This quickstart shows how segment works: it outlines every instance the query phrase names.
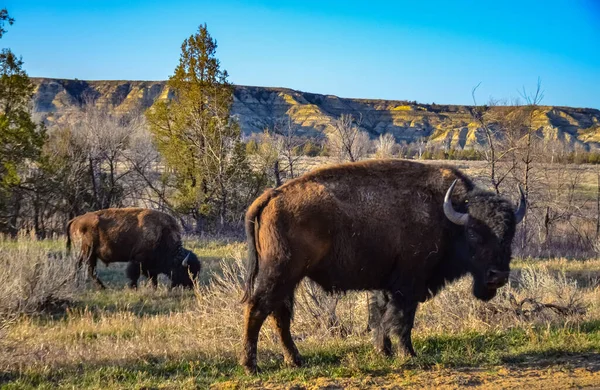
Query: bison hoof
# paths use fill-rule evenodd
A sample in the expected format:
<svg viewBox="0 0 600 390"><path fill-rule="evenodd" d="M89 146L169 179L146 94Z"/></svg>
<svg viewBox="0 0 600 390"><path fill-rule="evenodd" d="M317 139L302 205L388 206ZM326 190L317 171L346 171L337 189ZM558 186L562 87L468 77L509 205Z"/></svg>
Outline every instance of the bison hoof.
<svg viewBox="0 0 600 390"><path fill-rule="evenodd" d="M387 357L393 357L394 353L393 346L390 338L386 336L382 337L381 336L377 336L376 338L375 336L374 344L377 351L381 354Z"/></svg>
<svg viewBox="0 0 600 390"><path fill-rule="evenodd" d="M295 356L293 357L286 357L284 360L285 364L289 367L298 368L302 366L302 358L299 356Z"/></svg>
<svg viewBox="0 0 600 390"><path fill-rule="evenodd" d="M258 368L256 364L242 364L245 372L248 375L256 375L260 373L260 369Z"/></svg>
<svg viewBox="0 0 600 390"><path fill-rule="evenodd" d="M406 358L416 357L417 355L413 349L411 348L412 349L401 348L400 351L400 355Z"/></svg>
<svg viewBox="0 0 600 390"><path fill-rule="evenodd" d="M254 375L259 373L259 370L256 363L256 358L251 355L252 356L242 356L240 360L240 364L244 369L245 373L249 375Z"/></svg>
<svg viewBox="0 0 600 390"><path fill-rule="evenodd" d="M392 348L391 345L390 346L382 347L377 347L377 351L381 354L388 358L390 358L394 356L394 353Z"/></svg>

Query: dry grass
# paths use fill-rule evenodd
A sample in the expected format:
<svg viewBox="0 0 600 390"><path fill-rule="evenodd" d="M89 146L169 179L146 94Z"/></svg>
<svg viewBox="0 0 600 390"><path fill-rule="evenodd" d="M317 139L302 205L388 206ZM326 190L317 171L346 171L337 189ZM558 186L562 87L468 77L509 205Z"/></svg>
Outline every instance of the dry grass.
<svg viewBox="0 0 600 390"><path fill-rule="evenodd" d="M194 291L168 290L163 284L156 290L143 286L137 291L125 289L122 268L100 270L100 277L112 277L112 287L109 291L78 290L65 281L64 266L47 260L48 244L22 241L0 247L4 259L26 259L45 270L33 272L27 265L10 275L23 278L10 286L33 285L45 286L40 293L28 294L23 287L7 296L8 287L0 286L3 306L20 313L38 311L43 297L53 292L70 303L59 313L18 316L8 323L0 340L0 381L14 382L17 387L164 387L203 387L216 381L231 380L253 383L254 379L244 376L237 365L242 328L242 309L241 304L244 245L236 242L187 242L211 267L205 267ZM600 348L600 289L595 285L582 285L569 274L600 266L600 261L572 262L563 259L548 261L520 261L510 286L503 288L501 294L489 303L479 302L471 296L469 278L460 280L420 307L414 332L415 346L420 357L411 361L382 359L370 346L370 336L365 332L367 320L367 294L354 292L338 297L327 296L306 282L297 290L295 318L292 331L300 349L307 359L307 367L299 370L282 369L281 349L274 331L268 325L263 328L259 345L259 362L266 371L259 380L276 383L326 376L359 376L367 372L393 373L397 370L437 366L464 366L500 364L506 359L521 359L525 356L543 356L554 351L583 353ZM567 312L558 312L550 308L535 309L537 303L570 308ZM32 302L27 305L6 305L4 299L8 302ZM336 321L330 321L333 306Z"/></svg>
<svg viewBox="0 0 600 390"><path fill-rule="evenodd" d="M0 302L0 324L21 314L33 314L43 312L52 312L73 299L79 291L78 284L78 278L75 259L60 251L56 252L50 252L32 244L31 239L25 236L20 236L17 241L10 242L0 238Z"/></svg>
<svg viewBox="0 0 600 390"><path fill-rule="evenodd" d="M528 265L513 277L508 286L500 290L498 296L488 303L479 301L470 294L471 284L469 278L464 278L443 291L431 301L422 305L417 321L417 331L421 329L427 333L438 334L455 334L468 331L480 332L506 330L516 327L527 327L537 325L546 326L566 326L570 323L575 323L599 318L600 312L599 300L600 292L599 288L580 288L575 280L566 277L564 273L557 273L549 271L547 266L543 265L538 266Z"/></svg>

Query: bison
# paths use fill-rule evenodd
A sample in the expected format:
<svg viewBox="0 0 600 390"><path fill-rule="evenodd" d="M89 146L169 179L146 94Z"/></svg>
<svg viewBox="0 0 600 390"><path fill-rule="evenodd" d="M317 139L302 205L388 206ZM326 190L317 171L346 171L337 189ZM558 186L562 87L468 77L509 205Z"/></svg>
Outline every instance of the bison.
<svg viewBox="0 0 600 390"><path fill-rule="evenodd" d="M67 250L70 250L72 238L81 240L81 250L78 260L79 266L87 262L90 277L103 289L104 285L95 272L98 258L106 264L117 262L128 262L127 273L131 287L137 287L137 282L141 273L148 277L156 287L158 274L163 273L171 277L171 287L181 285L190 287L202 266L194 253L182 247L180 229L175 219L170 215L157 211L141 208L110 208L84 214L69 221L67 227Z"/></svg>
<svg viewBox="0 0 600 390"><path fill-rule="evenodd" d="M391 354L390 333L399 336L401 352L415 356L410 337L418 304L435 295L446 284L466 274L473 275L473 296L485 301L494 297L498 288L508 283L511 245L517 224L523 219L526 209L525 198L520 188L520 202L516 211L509 201L493 193L480 189L462 172L449 166L424 164L401 160L378 160L325 167L290 181L275 189L268 190L255 200L247 211L245 225L249 253L245 292L242 301L245 305L245 325L241 363L248 372L255 372L258 334L263 323L270 314L283 346L285 363L294 366L301 365L301 358L290 333L295 288L304 277L310 278L328 292L342 292L350 290L378 290L371 304L371 327L374 331L374 343L382 353Z"/></svg>

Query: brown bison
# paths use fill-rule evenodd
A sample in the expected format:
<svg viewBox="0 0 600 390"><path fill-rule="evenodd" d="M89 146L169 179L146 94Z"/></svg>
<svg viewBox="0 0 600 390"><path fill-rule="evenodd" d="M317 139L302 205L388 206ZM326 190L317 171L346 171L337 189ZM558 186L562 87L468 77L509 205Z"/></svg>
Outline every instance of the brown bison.
<svg viewBox="0 0 600 390"><path fill-rule="evenodd" d="M469 178L455 168L398 160L381 160L338 165L319 169L264 193L249 208L246 215L246 229L249 251L245 295L245 328L241 363L248 372L256 371L257 338L264 320L271 315L283 346L286 363L297 366L302 362L290 332L295 287L307 276L329 292L356 290L379 290L371 303L371 327L374 331L376 348L387 354L391 353L390 333L399 335L402 352L415 355L411 340L411 333L418 304L433 296L447 283L469 273L473 276L473 295L482 300L490 300L508 280L512 241L516 225L525 215L526 204L522 191L520 203L516 211L509 201L495 194L477 188Z"/></svg>
<svg viewBox="0 0 600 390"><path fill-rule="evenodd" d="M89 275L102 289L105 285L100 281L95 270L98 258L106 264L117 262L128 262L127 275L130 280L130 286L137 287L137 281L142 272L156 285L158 274L163 273L171 277L171 287L181 285L189 287L194 284L190 276L196 277L202 266L194 253L182 247L180 230L175 219L170 215L157 211L140 208L112 208L87 213L69 221L67 227L67 250L70 250L72 238L81 241L81 250L78 261L79 266L87 262Z"/></svg>

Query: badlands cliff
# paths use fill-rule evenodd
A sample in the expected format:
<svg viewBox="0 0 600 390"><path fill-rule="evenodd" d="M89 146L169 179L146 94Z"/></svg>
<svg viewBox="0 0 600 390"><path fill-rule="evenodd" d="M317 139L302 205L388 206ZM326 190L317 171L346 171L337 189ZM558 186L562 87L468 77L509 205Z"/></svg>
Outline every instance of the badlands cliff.
<svg viewBox="0 0 600 390"><path fill-rule="evenodd" d="M346 98L305 92L282 88L235 86L233 110L245 135L260 131L270 124L283 118L290 118L306 136L321 136L340 114L346 113L362 118L361 127L374 138L383 133L392 133L399 142L414 142L421 139L434 143L442 143L458 149L469 148L485 143L485 139L470 115L468 106L428 104L404 101ZM91 81L39 78L33 78L35 92L33 104L36 115L51 125L63 123L69 115L75 115L82 103L92 101L97 105L104 106L116 112L124 113L136 108L148 108L158 99L168 99L170 95L165 81ZM559 142L569 149L581 148L585 150L594 150L600 148L600 110L583 108L540 106L534 116L534 125L540 138ZM495 107L496 111L507 108Z"/></svg>

